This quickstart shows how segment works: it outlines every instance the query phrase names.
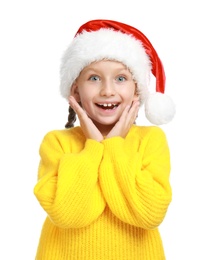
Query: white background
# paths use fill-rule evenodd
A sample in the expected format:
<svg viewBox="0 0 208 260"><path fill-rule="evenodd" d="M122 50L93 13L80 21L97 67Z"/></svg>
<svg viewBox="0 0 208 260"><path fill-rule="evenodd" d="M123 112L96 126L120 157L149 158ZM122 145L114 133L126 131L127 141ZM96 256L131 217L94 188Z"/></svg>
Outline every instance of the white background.
<svg viewBox="0 0 208 260"><path fill-rule="evenodd" d="M93 1L39 0L33 1L27 0L5 0L0 3L0 150L1 183L0 188L0 235L1 241L0 260L30 260L34 259L40 233L45 214L32 193L36 181L39 158L38 151L40 143L46 132L50 130L63 128L66 122L68 113L68 105L59 93L59 69L61 56L81 24L89 20L98 18L118 20L136 27L142 31L150 40L157 51L164 65L167 78L166 93L172 97L176 104L177 111L175 119L169 124L163 127L168 137L171 151L172 163L171 181L173 190L173 199L166 217L161 226L161 232L166 252L167 260L187 260L191 259L204 260L208 259L207 240L208 202L207 175L208 171L207 134L207 114L208 110L207 99L208 42L207 31L208 18L207 14L206 1L171 1L163 0L123 1ZM139 124L147 124L140 111Z"/></svg>

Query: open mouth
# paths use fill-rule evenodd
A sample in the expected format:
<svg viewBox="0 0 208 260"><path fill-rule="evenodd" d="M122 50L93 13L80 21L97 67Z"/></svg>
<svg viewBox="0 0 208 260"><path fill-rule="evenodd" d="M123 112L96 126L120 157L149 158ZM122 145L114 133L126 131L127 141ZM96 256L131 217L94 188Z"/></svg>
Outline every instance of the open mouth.
<svg viewBox="0 0 208 260"><path fill-rule="evenodd" d="M97 103L96 105L101 108L105 110L112 110L118 107L120 105L117 103L107 103L101 104Z"/></svg>

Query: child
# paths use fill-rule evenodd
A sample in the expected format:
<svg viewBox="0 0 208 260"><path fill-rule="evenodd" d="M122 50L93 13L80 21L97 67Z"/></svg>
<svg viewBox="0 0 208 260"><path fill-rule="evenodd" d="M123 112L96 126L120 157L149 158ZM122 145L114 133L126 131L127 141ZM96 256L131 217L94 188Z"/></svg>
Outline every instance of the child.
<svg viewBox="0 0 208 260"><path fill-rule="evenodd" d="M150 122L156 125L167 123L173 118L175 110L172 100L164 94L165 88L165 76L162 64L155 50L145 35L135 28L119 22L108 20L94 20L86 23L80 27L75 37L63 56L61 71L61 83L60 88L62 96L69 102L69 115L65 130L50 131L44 138L40 147L40 162L38 174L38 181L34 188L34 192L39 202L47 214L42 230L36 256L36 260L161 260L166 259L158 227L164 219L171 200L172 193L169 180L170 170L170 160L169 149L165 135L159 126L136 126L135 121L140 107L144 103L146 116ZM156 93L150 94L148 90L149 80L151 71L156 78ZM77 115L81 126L73 127Z"/></svg>

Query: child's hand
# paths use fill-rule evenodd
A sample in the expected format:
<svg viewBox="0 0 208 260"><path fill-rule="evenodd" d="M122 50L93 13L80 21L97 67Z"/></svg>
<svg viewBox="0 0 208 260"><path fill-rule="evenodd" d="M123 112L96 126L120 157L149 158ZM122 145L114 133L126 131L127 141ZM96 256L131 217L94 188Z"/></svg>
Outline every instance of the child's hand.
<svg viewBox="0 0 208 260"><path fill-rule="evenodd" d="M103 140L103 137L99 130L97 128L92 121L87 115L85 111L82 108L77 102L73 96L71 96L70 95L69 100L70 105L76 113L79 119L81 128L84 133L86 137L86 138L95 140L100 142L101 141Z"/></svg>
<svg viewBox="0 0 208 260"><path fill-rule="evenodd" d="M116 136L120 136L124 138L125 138L129 130L134 123L136 119L139 109L139 101L137 100L135 101L133 101L132 106L127 106L124 110L119 120L112 129L106 137L107 138L113 137Z"/></svg>

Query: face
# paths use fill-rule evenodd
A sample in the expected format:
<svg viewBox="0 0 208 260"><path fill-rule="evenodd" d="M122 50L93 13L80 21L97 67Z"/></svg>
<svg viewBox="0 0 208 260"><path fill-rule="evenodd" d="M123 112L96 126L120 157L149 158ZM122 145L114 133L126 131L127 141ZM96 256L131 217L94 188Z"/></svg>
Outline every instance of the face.
<svg viewBox="0 0 208 260"><path fill-rule="evenodd" d="M72 94L78 102L81 102L82 107L86 112L91 119L101 132L108 132L116 123L119 119L124 109L127 105L131 105L134 100L139 98L135 93L136 85L129 70L125 67L122 63L113 61L106 61L102 60L104 61L95 62L84 68L81 72L79 76L76 81L72 87Z"/></svg>

